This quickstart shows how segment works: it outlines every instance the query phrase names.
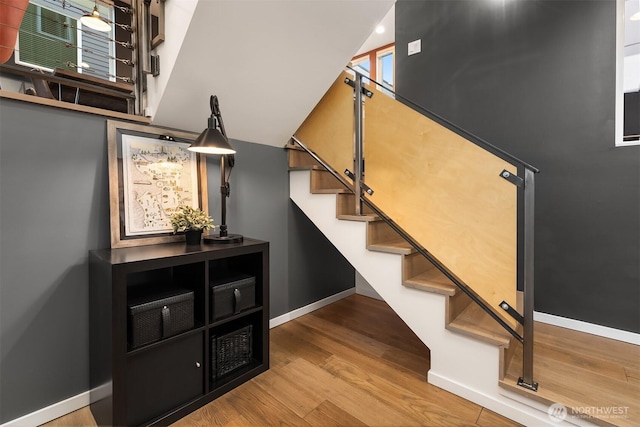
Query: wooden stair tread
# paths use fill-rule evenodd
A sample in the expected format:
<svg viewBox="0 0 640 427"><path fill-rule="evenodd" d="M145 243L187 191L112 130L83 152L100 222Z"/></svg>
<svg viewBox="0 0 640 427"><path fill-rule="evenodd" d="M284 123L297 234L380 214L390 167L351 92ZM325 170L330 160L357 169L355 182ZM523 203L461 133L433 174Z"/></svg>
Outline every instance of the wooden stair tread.
<svg viewBox="0 0 640 427"><path fill-rule="evenodd" d="M288 170L292 171L303 170L325 170L323 166L317 165L299 165L295 166L289 166Z"/></svg>
<svg viewBox="0 0 640 427"><path fill-rule="evenodd" d="M350 214L340 214L336 216L339 220L355 221L370 222L379 220L379 216L372 214L364 214L360 215Z"/></svg>
<svg viewBox="0 0 640 427"><path fill-rule="evenodd" d="M472 303L464 310L451 322L447 325L447 329L453 330L460 333L478 338L486 342L494 344L505 348L509 345L511 334L505 330L476 303Z"/></svg>
<svg viewBox="0 0 640 427"><path fill-rule="evenodd" d="M352 192L348 189L344 188L321 188L319 189L312 189L310 192L313 194L335 194L348 193Z"/></svg>
<svg viewBox="0 0 640 427"><path fill-rule="evenodd" d="M441 271L435 268L433 268L405 280L403 284L404 286L423 290L430 292L451 296L455 295L459 290Z"/></svg>
<svg viewBox="0 0 640 427"><path fill-rule="evenodd" d="M407 242L401 238L389 240L388 241L372 243L367 245L367 249L373 251L391 253L405 255L412 254L416 250Z"/></svg>

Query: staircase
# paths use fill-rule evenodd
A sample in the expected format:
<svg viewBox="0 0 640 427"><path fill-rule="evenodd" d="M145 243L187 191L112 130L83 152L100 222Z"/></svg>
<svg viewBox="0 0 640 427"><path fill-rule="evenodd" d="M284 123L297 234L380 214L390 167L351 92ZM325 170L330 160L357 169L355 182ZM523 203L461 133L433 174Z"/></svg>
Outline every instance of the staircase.
<svg viewBox="0 0 640 427"><path fill-rule="evenodd" d="M602 392L617 396L607 401L609 405L630 408L624 419L611 420L607 415L599 416L587 412L603 403L602 395L597 388L584 391L585 386L601 386L600 375L577 383L574 378L589 376L584 367L601 364L602 355L587 355L588 349L583 346L581 356L568 356L559 362L543 355L536 363L537 376L550 379L536 393L516 385L523 366L523 346L492 317L450 280L458 280L457 271L444 275L441 262L437 267L411 245L387 222L378 217L366 203L357 209L355 191L298 145L289 145L290 197L378 293L431 350L431 368L428 374L429 382L525 425L633 425L640 417L640 409L634 400L640 388L629 381L610 381ZM295 135L301 142L315 138L313 152L323 149L321 157L334 171L343 170L353 162L350 144L345 147L344 141L352 138L353 130L338 118L353 111L351 95L340 84L341 76ZM395 185L396 177L406 171L386 173L386 181L372 172L372 164L379 172L423 154L416 152L402 160L387 146L383 156L370 149L367 159L367 183L387 191L376 199L376 212L386 215L391 211L393 221L416 206L411 196L384 186ZM436 161L443 159L422 158L416 162L438 174L418 179L416 169L408 175L418 184L430 182L429 195L440 190L433 187L433 182L443 176L449 181L453 174ZM457 162L453 156L461 152L451 140L441 148L448 151L444 161L446 168ZM495 193L511 191L503 187L477 195L473 194L460 197L487 199L502 203ZM472 252L479 242L455 230L449 239L462 239ZM636 349L624 348L631 355L614 368L624 373L633 362ZM436 227L443 218L427 218L429 213L414 210L412 216L431 221L427 229ZM481 303L493 297L491 305L505 293L495 292L489 285L481 296ZM444 137L438 134L437 143L424 138L420 143L427 151L433 151ZM536 341L537 345L557 349L556 331L548 335L550 343ZM523 307L522 294L517 291L508 303L513 307ZM373 122L381 122L382 114L373 107L366 113ZM367 134L370 148L380 136L370 129ZM404 218L402 229L406 223L417 235L424 231L419 226L415 227ZM480 270L480 275L495 271L498 278L500 266ZM567 342L590 342L590 338L572 337ZM387 134L384 143L398 144L403 138L392 139ZM494 179L496 164L484 179ZM583 366L575 367L566 361L580 360ZM441 130L419 130L421 136ZM453 263L464 268L472 253L459 264ZM342 140L341 145L330 145L332 140ZM415 120L413 116L404 127L411 126ZM432 237L424 233L420 243ZM522 332L520 325L514 325L518 335ZM420 188L416 196L421 197L425 190ZM455 217L447 226L457 225ZM380 111L390 111L384 104ZM410 193L404 185L401 192ZM468 221L469 217L463 217L460 222ZM378 202L386 206L382 211Z"/></svg>
<svg viewBox="0 0 640 427"><path fill-rule="evenodd" d="M640 419L640 381L632 377L622 382L614 369L639 370L639 350L636 346L548 325L536 324L536 375L542 383L537 394L515 385L521 369L522 346L432 265L405 242L383 221L370 212L360 216L353 215L353 194L304 152L289 145L290 198L310 219L428 347L431 351L431 367L428 373L428 382L485 407L525 425L634 426ZM568 417L563 421L549 415L550 406L558 402L583 414L579 417ZM587 414L589 408L611 408L624 412L624 418L613 418L606 414ZM611 360L602 360L609 348L613 354ZM551 349L562 356L549 355Z"/></svg>
<svg viewBox="0 0 640 427"><path fill-rule="evenodd" d="M431 368L428 374L429 382L526 425L552 425L545 411L533 410L528 406L500 395L498 380L504 378L509 360L518 344L513 343L510 335L503 330L443 275L401 239L382 221L373 215L355 216L352 211L352 194L335 179L297 149L291 148L290 153L290 198L303 211L376 291L431 350Z"/></svg>

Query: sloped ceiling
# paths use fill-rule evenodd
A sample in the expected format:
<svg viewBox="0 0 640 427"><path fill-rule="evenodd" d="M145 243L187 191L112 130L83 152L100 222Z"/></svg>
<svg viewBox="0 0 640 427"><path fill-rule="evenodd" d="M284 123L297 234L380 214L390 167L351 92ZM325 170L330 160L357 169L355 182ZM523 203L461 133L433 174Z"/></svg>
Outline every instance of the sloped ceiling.
<svg viewBox="0 0 640 427"><path fill-rule="evenodd" d="M172 127L200 133L205 128L210 114L209 97L213 94L218 96L227 134L232 139L281 147L285 144L348 62L363 44L393 4L395 0L198 0L172 68L162 65L168 59L161 57L161 74L165 68L169 74L161 94L155 94L158 103L153 106L153 124ZM167 39L172 34L167 28Z"/></svg>

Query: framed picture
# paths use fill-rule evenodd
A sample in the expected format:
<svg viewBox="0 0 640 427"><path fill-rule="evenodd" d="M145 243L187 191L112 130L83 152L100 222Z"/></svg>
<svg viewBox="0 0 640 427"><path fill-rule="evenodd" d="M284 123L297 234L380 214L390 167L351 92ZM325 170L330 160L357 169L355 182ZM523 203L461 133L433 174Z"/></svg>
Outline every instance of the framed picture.
<svg viewBox="0 0 640 427"><path fill-rule="evenodd" d="M200 155L187 149L198 134L145 125L107 120L110 210L111 248L119 248L182 241L184 237L173 233L170 218L179 206L185 205L208 210L206 170L206 160Z"/></svg>

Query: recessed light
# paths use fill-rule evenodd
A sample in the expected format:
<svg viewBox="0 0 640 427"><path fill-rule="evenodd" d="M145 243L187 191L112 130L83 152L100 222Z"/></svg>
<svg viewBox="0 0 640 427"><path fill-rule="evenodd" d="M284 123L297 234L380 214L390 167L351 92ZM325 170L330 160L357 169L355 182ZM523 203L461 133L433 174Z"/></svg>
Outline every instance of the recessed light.
<svg viewBox="0 0 640 427"><path fill-rule="evenodd" d="M375 31L377 34L381 34L385 32L385 27L382 25L380 24L376 26Z"/></svg>

